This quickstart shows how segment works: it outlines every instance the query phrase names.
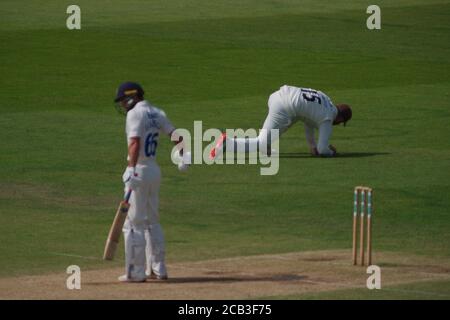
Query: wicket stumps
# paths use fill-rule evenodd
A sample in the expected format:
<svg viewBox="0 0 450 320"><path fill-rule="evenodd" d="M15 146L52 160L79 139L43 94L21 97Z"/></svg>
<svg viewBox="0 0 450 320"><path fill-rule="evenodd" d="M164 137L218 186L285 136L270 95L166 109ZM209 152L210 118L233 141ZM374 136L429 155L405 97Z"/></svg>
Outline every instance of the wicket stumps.
<svg viewBox="0 0 450 320"><path fill-rule="evenodd" d="M358 207L359 209L360 225L359 236L360 240L359 243L359 247L360 263L363 267L365 265L364 248L365 241L364 236L364 217L367 212L367 229L366 233L367 257L367 265L370 266L372 262L371 224L372 206L372 200L373 192L371 188L362 186L357 186L354 190L354 197L353 220L353 252L352 250L353 258L353 265L358 265L357 256L357 236L358 230L357 226L358 214Z"/></svg>

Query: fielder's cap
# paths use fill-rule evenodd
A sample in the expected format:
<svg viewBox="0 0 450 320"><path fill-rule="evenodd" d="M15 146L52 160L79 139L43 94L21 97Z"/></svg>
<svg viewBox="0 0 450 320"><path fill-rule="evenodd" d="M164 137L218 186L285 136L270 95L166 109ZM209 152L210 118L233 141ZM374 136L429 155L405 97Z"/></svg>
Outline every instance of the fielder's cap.
<svg viewBox="0 0 450 320"><path fill-rule="evenodd" d="M117 102L122 100L127 97L138 96L142 96L144 95L144 91L141 86L137 83L133 82L123 82L119 87L116 94L116 97L114 101Z"/></svg>

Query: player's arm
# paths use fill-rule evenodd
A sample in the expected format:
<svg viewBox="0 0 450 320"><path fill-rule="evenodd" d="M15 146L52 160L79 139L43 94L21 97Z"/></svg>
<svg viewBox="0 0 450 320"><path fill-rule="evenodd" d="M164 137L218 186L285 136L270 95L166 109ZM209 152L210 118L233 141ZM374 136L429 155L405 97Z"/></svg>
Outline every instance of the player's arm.
<svg viewBox="0 0 450 320"><path fill-rule="evenodd" d="M136 166L139 154L140 146L140 137L131 137L130 140L128 147L128 167L134 167Z"/></svg>
<svg viewBox="0 0 450 320"><path fill-rule="evenodd" d="M328 120L328 121L321 122L323 123L319 126L319 137L317 147L318 154L321 156L330 157L335 155L336 154L336 150L333 146L329 144L329 140L331 136L333 125L332 127L332 122Z"/></svg>
<svg viewBox="0 0 450 320"><path fill-rule="evenodd" d="M184 147L183 137L179 135L176 133L176 129L168 118L164 112L162 112L162 117L160 118L161 128L164 133L168 135L171 140L177 148L178 149L181 156L183 155Z"/></svg>
<svg viewBox="0 0 450 320"><path fill-rule="evenodd" d="M132 110L127 113L126 125L127 129L128 151L128 167L135 168L138 160L140 148L140 138L144 136L144 118L142 118L138 112L134 112L134 110Z"/></svg>
<svg viewBox="0 0 450 320"><path fill-rule="evenodd" d="M122 177L123 181L127 188L134 189L139 186L135 183L136 181L131 182L132 178L136 176L135 168L138 160L140 147L140 137L143 136L143 124L142 119L138 116L140 115L132 110L127 113L126 128L127 126L128 156L128 164Z"/></svg>
<svg viewBox="0 0 450 320"><path fill-rule="evenodd" d="M181 156L183 155L184 146L183 137L183 136L178 135L175 128L173 128L168 135L169 135L170 138L179 151Z"/></svg>
<svg viewBox="0 0 450 320"><path fill-rule="evenodd" d="M183 140L183 136L177 133L176 129L171 123L163 111L161 119L161 128L164 133L168 135L178 151L178 156L182 159L178 166L180 171L185 171L191 163L191 153L187 150L185 150L185 144Z"/></svg>
<svg viewBox="0 0 450 320"><path fill-rule="evenodd" d="M128 145L128 165L125 170L122 177L124 183L126 187L135 190L139 185L137 180L132 181L136 174L135 169L139 155L140 139L139 137L130 137Z"/></svg>
<svg viewBox="0 0 450 320"><path fill-rule="evenodd" d="M311 154L315 156L319 155L318 154L317 147L314 134L314 127L311 126L305 123L304 125L305 133L305 137L310 149Z"/></svg>

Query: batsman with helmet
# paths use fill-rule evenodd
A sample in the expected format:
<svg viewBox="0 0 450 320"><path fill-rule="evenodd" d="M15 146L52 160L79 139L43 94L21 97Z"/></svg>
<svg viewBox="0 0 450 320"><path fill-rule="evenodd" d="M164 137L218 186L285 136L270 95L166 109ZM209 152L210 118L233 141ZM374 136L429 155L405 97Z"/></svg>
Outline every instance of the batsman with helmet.
<svg viewBox="0 0 450 320"><path fill-rule="evenodd" d="M125 247L125 274L119 277L119 281L126 282L142 282L148 279L166 280L168 276L165 262L165 241L163 231L159 219L159 193L161 177L160 169L156 161L156 157L159 138L162 133L171 136L175 129L164 112L144 99L144 91L138 83L126 82L119 86L115 100L117 109L126 115L126 133L128 149L128 164L123 175L123 181L125 185L125 192L131 189L130 208L123 228ZM182 155L182 137L175 141Z"/></svg>

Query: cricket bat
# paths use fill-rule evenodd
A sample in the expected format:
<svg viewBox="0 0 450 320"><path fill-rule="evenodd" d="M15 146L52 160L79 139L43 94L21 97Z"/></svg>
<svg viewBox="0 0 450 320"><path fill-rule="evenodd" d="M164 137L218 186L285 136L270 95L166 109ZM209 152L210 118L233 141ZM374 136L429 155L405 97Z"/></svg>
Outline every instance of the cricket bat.
<svg viewBox="0 0 450 320"><path fill-rule="evenodd" d="M121 201L117 210L116 214L109 232L104 251L103 258L105 260L113 260L115 253L117 249L120 237L125 220L130 206L129 201L131 194L132 190L130 189L126 194L123 201Z"/></svg>

